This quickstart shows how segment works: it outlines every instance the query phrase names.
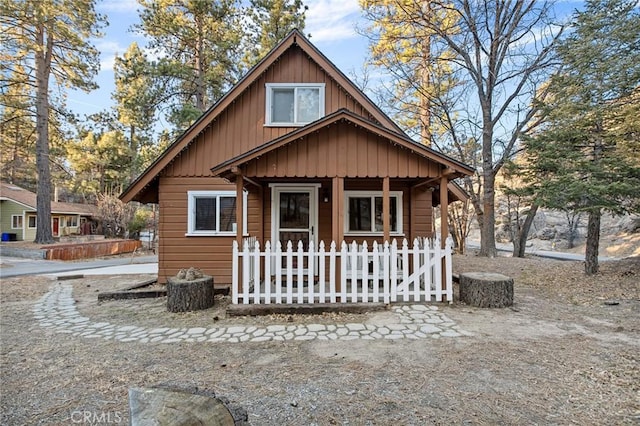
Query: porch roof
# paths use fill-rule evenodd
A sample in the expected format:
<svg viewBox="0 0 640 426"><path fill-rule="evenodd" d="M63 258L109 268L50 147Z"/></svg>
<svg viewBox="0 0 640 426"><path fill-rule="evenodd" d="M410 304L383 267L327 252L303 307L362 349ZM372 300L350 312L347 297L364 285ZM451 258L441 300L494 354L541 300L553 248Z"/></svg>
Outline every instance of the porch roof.
<svg viewBox="0 0 640 426"><path fill-rule="evenodd" d="M326 130L331 126L340 123L347 123L362 132L374 135L385 140L390 144L403 148L417 159L425 159L438 165L440 170L439 175L445 174L449 180L472 174L474 170L468 166L430 148L414 141L403 134L396 132L364 118L345 109L341 109L294 131L265 143L262 145L219 164L210 169L212 174L233 181L241 168L249 163L273 152L298 142L315 133ZM420 177L433 178L438 176L431 175ZM323 143L330 143L325 140Z"/></svg>

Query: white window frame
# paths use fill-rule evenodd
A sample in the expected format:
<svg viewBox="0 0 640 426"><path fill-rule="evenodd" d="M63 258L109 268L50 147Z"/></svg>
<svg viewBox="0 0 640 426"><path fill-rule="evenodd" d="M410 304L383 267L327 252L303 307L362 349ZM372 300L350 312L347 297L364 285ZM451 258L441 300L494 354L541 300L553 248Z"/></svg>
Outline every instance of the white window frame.
<svg viewBox="0 0 640 426"><path fill-rule="evenodd" d="M23 215L12 215L11 218L11 229L23 229ZM16 222L17 221L21 222L17 225L19 226L15 226Z"/></svg>
<svg viewBox="0 0 640 426"><path fill-rule="evenodd" d="M216 221L217 228L219 228L220 219L219 200L220 197L231 197L236 198L236 191L188 191L187 231L185 236L236 236L237 232L237 225L233 231L221 231L195 230L195 202L196 198L217 198ZM247 215L248 193L243 190L243 197L244 201L243 206L243 222L244 236L248 236Z"/></svg>
<svg viewBox="0 0 640 426"><path fill-rule="evenodd" d="M67 216L66 223L67 223L67 227L78 227L78 216ZM74 223L75 221L75 225Z"/></svg>
<svg viewBox="0 0 640 426"><path fill-rule="evenodd" d="M344 191L344 206L345 211L344 216L344 235L348 236L357 235L373 235L380 236L384 235L384 231L375 231L375 198L383 197L383 191ZM368 231L349 231L349 224L350 207L349 198L366 198L371 197L373 210L372 211L373 216L371 222L373 230ZM390 235L397 236L403 236L403 192L401 191L389 191L389 197L395 197L396 201L396 218L398 222L396 231L391 230Z"/></svg>
<svg viewBox="0 0 640 426"><path fill-rule="evenodd" d="M324 117L325 113L325 83L266 83L266 101L265 126L274 127L300 127L309 123L307 122L298 122L295 116L297 115L297 89L315 88L319 89L319 104L318 119ZM272 122L272 109L271 107L274 89L294 89L294 121L289 123L279 122Z"/></svg>
<svg viewBox="0 0 640 426"><path fill-rule="evenodd" d="M28 215L27 218L27 228L32 229L36 229L37 227L37 215ZM34 226L30 226L29 224L29 220L30 218L34 218Z"/></svg>

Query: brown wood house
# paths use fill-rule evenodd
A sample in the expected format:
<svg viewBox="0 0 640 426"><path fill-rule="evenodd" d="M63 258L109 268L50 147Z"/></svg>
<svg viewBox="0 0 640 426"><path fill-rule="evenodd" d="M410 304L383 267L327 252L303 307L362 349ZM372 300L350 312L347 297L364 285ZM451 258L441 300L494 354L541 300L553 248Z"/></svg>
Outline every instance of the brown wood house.
<svg viewBox="0 0 640 426"><path fill-rule="evenodd" d="M196 267L213 276L216 286L231 283L232 243L253 236L259 241L338 241L387 241L394 238L430 237L434 235L433 207L441 203L445 212L449 202L463 196L450 181L472 173L471 168L412 140L298 31L294 30L162 154L120 197L125 202L159 203L159 281L164 282L181 268ZM445 214L441 231L448 236Z"/></svg>

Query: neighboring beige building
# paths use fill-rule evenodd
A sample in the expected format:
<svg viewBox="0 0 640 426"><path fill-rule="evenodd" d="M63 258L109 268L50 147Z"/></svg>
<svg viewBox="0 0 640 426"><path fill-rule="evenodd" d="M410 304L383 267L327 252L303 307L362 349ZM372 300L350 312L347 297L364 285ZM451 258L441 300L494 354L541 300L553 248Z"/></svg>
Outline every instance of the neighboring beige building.
<svg viewBox="0 0 640 426"><path fill-rule="evenodd" d="M36 209L36 194L32 192L12 184L0 182L0 232L2 236L2 241L31 241L35 239L37 218ZM86 225L96 213L96 206L76 203L51 202L52 218L52 229L54 237L82 234L90 232Z"/></svg>

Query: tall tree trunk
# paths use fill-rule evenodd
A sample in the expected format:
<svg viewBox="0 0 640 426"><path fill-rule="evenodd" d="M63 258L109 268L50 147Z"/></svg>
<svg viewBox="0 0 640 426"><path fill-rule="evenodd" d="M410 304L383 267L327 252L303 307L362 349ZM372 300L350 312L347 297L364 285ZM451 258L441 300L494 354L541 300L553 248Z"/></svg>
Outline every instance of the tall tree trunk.
<svg viewBox="0 0 640 426"><path fill-rule="evenodd" d="M591 275L596 274L599 270L598 260L600 231L601 211L598 209L589 212L587 230L587 235L585 255L585 271L587 275Z"/></svg>
<svg viewBox="0 0 640 426"><path fill-rule="evenodd" d="M495 190L494 192L495 176L491 169L487 170L485 168L484 175L484 183L483 204L482 225L480 229L481 233L481 246L479 254L480 256L489 257L495 257L497 253L496 249L495 232Z"/></svg>
<svg viewBox="0 0 640 426"><path fill-rule="evenodd" d="M36 204L37 210L37 218L35 242L42 244L53 243L53 239L51 219L51 179L49 159L49 134L48 129L49 115L48 92L51 59L52 39L50 34L45 34L45 25L39 21L36 30L36 40L38 48L35 53L36 83L36 147L37 193ZM47 40L45 45L45 36Z"/></svg>
<svg viewBox="0 0 640 426"><path fill-rule="evenodd" d="M517 238L514 239L514 244L513 257L517 257L522 258L525 256L526 247L526 243L529 231L539 207L535 202L531 207L528 213L522 226L518 228L518 233Z"/></svg>

